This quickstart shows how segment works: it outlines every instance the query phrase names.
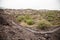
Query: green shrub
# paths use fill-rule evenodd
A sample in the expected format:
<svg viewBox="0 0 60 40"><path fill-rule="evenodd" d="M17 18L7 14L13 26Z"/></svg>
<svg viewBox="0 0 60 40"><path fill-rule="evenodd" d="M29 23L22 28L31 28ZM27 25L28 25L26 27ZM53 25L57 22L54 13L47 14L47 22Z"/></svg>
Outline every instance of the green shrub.
<svg viewBox="0 0 60 40"><path fill-rule="evenodd" d="M37 27L39 29L44 29L48 26L44 23L39 23Z"/></svg>
<svg viewBox="0 0 60 40"><path fill-rule="evenodd" d="M19 22L21 22L24 18L24 16L19 16L15 19Z"/></svg>
<svg viewBox="0 0 60 40"><path fill-rule="evenodd" d="M34 23L33 19L26 19L25 22L29 25L33 25Z"/></svg>
<svg viewBox="0 0 60 40"><path fill-rule="evenodd" d="M49 21L53 21L54 19L54 17L52 16L48 16L47 19Z"/></svg>
<svg viewBox="0 0 60 40"><path fill-rule="evenodd" d="M27 13L24 17L24 19L31 19L30 15L27 15Z"/></svg>

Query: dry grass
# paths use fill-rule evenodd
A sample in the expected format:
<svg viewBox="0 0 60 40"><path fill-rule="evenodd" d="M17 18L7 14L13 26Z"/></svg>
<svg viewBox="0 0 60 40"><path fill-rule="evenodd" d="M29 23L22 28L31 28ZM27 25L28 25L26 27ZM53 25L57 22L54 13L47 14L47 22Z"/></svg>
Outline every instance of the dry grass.
<svg viewBox="0 0 60 40"><path fill-rule="evenodd" d="M37 28L38 26L42 26L39 24L43 24L42 28L43 26L48 27L59 25L60 25L60 12L52 11L48 11L46 12L38 13L38 12L34 14L32 12L31 14L29 13L28 12L20 15L19 14L15 16L18 16L16 17L19 24L20 22L20 26L21 25L24 27L28 27ZM22 21L19 21L20 20Z"/></svg>

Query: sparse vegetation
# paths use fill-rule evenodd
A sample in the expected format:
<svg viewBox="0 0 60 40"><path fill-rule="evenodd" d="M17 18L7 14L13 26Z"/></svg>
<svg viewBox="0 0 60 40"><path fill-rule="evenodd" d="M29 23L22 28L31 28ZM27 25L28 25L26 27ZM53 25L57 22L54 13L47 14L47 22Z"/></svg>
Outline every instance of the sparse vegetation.
<svg viewBox="0 0 60 40"><path fill-rule="evenodd" d="M21 22L24 18L24 16L19 16L15 19L19 22Z"/></svg>
<svg viewBox="0 0 60 40"><path fill-rule="evenodd" d="M54 17L52 16L48 16L47 19L49 21L53 21Z"/></svg>
<svg viewBox="0 0 60 40"><path fill-rule="evenodd" d="M53 26L51 23L44 19L40 20L40 21L37 26L37 28L42 29L44 29L48 27Z"/></svg>
<svg viewBox="0 0 60 40"><path fill-rule="evenodd" d="M24 15L22 16L18 16L17 19L18 23L19 22L23 21L29 25L33 25L34 23L33 19L28 15Z"/></svg>
<svg viewBox="0 0 60 40"><path fill-rule="evenodd" d="M36 12L35 15L32 11L31 14L27 11L28 12L21 15L18 15L16 19L18 19L16 20L22 24L27 24L25 25L27 28L27 25L32 26L32 29L34 25L37 25L36 28L43 29L44 29L51 26L60 25L60 15L59 17L60 13L60 12L52 11L40 12L42 13L34 11ZM38 13L38 14L37 15L37 13Z"/></svg>
<svg viewBox="0 0 60 40"><path fill-rule="evenodd" d="M33 25L34 23L33 19L28 19L24 21L29 25Z"/></svg>
<svg viewBox="0 0 60 40"><path fill-rule="evenodd" d="M44 29L48 26L44 23L39 23L37 27L39 29Z"/></svg>
<svg viewBox="0 0 60 40"><path fill-rule="evenodd" d="M25 14L24 17L24 19L31 19L31 18L29 14Z"/></svg>
<svg viewBox="0 0 60 40"><path fill-rule="evenodd" d="M55 14L50 12L46 14L48 22L49 21L53 21L55 17Z"/></svg>

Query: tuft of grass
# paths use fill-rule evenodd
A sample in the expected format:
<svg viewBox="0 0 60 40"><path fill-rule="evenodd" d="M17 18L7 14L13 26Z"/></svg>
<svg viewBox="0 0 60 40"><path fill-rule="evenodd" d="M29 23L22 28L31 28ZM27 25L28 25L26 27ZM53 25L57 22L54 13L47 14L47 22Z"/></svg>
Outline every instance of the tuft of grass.
<svg viewBox="0 0 60 40"><path fill-rule="evenodd" d="M38 29L44 29L48 27L53 26L51 23L44 19L40 20L40 21L37 26Z"/></svg>
<svg viewBox="0 0 60 40"><path fill-rule="evenodd" d="M33 25L34 23L33 19L29 16L31 15L27 15L27 14L23 16L18 16L17 19L18 22L21 22L22 20L29 25Z"/></svg>
<svg viewBox="0 0 60 40"><path fill-rule="evenodd" d="M25 16L24 14L24 19L31 19L30 15L26 14Z"/></svg>
<svg viewBox="0 0 60 40"><path fill-rule="evenodd" d="M47 26L47 24L43 23L39 23L37 27L39 29L45 29Z"/></svg>
<svg viewBox="0 0 60 40"><path fill-rule="evenodd" d="M24 16L19 16L15 19L19 22L21 22L24 18Z"/></svg>
<svg viewBox="0 0 60 40"><path fill-rule="evenodd" d="M54 19L54 17L50 16L48 16L47 19L49 21L53 21Z"/></svg>
<svg viewBox="0 0 60 40"><path fill-rule="evenodd" d="M33 19L26 19L25 22L29 25L33 25L34 23Z"/></svg>

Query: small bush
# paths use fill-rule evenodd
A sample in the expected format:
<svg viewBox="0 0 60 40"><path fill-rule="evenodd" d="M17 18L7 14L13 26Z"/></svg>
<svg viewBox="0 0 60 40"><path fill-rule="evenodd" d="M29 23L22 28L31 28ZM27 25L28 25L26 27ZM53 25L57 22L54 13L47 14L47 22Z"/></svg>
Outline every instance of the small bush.
<svg viewBox="0 0 60 40"><path fill-rule="evenodd" d="M48 26L44 23L39 23L37 27L39 29L44 29Z"/></svg>
<svg viewBox="0 0 60 40"><path fill-rule="evenodd" d="M25 14L24 19L31 19L30 15L26 15Z"/></svg>
<svg viewBox="0 0 60 40"><path fill-rule="evenodd" d="M19 16L16 18L18 22L21 22L24 18L24 16Z"/></svg>
<svg viewBox="0 0 60 40"><path fill-rule="evenodd" d="M48 16L47 19L49 21L53 21L54 19L54 17L52 16Z"/></svg>
<svg viewBox="0 0 60 40"><path fill-rule="evenodd" d="M33 19L28 19L24 21L29 25L33 25L34 23Z"/></svg>

